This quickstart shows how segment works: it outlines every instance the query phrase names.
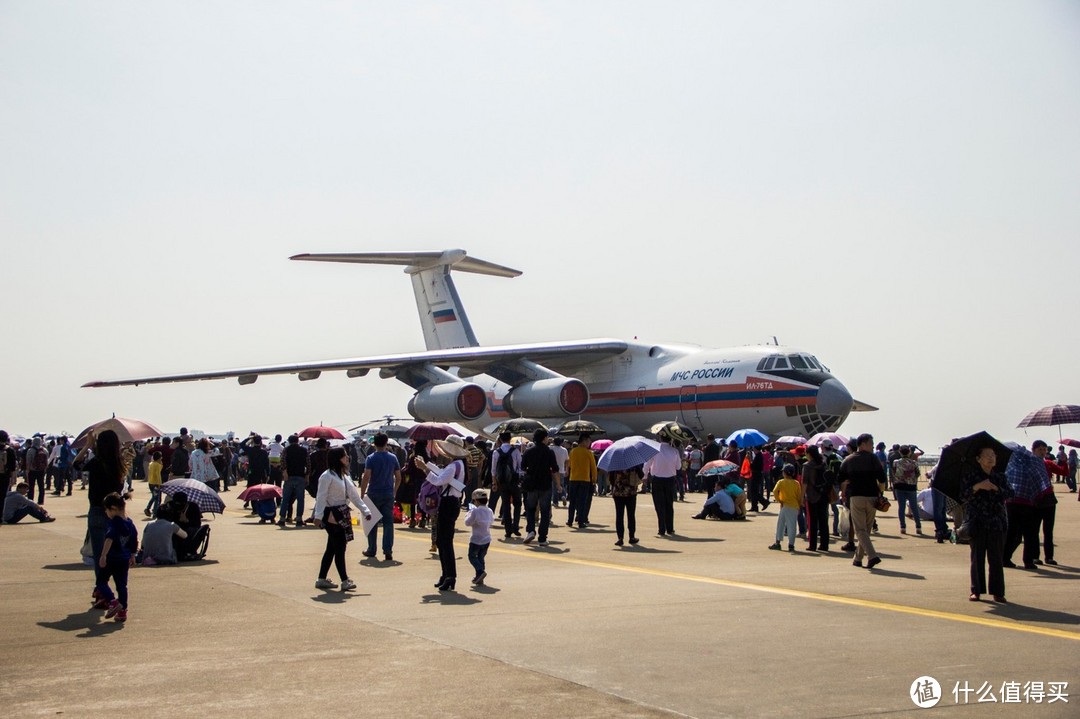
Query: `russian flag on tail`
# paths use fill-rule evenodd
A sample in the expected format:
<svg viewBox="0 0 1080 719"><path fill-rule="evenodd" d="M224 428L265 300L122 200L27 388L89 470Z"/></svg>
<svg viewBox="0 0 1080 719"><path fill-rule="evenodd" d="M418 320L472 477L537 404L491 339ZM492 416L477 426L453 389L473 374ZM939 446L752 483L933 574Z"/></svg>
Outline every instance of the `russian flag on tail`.
<svg viewBox="0 0 1080 719"><path fill-rule="evenodd" d="M453 309L445 309L441 310L437 310L433 312L433 319L436 324L448 322L453 322L457 320L456 315Z"/></svg>

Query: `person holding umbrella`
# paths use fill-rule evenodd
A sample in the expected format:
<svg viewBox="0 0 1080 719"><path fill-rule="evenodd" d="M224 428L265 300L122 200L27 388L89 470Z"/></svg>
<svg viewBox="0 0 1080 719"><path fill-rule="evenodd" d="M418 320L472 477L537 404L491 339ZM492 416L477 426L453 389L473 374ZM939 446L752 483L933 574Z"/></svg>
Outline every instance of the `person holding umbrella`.
<svg viewBox="0 0 1080 719"><path fill-rule="evenodd" d="M351 478L349 470L349 455L343 447L335 447L328 452L327 459L328 467L319 478L316 499L314 525L325 529L327 533L327 542L320 566L320 574L314 585L319 589L333 589L339 586L327 577L331 562L335 564L341 580L340 589L344 591L355 589L356 585L348 576L345 555L347 543L353 539L352 522L348 504L352 503L367 519L371 519L371 511L364 502Z"/></svg>
<svg viewBox="0 0 1080 719"><path fill-rule="evenodd" d="M87 525L87 533L95 560L101 556L109 521L103 502L106 496L115 493L123 496L126 474L121 455L120 439L114 430L103 430L99 434L90 429L83 446L74 460L75 465L83 460L93 446L93 457L84 465L89 477ZM108 603L96 587L102 582L100 569L95 562L95 587L92 595L96 608L108 608Z"/></svg>
<svg viewBox="0 0 1080 719"><path fill-rule="evenodd" d="M971 601L980 601L980 595L989 590L995 602L1006 603L1003 563L1008 518L1004 503L1014 494L1004 475L994 469L999 460L993 447L983 447L976 456L976 467L968 472L964 479L961 497L965 504L965 523L971 528L970 557ZM986 565L989 565L989 584L986 575Z"/></svg>

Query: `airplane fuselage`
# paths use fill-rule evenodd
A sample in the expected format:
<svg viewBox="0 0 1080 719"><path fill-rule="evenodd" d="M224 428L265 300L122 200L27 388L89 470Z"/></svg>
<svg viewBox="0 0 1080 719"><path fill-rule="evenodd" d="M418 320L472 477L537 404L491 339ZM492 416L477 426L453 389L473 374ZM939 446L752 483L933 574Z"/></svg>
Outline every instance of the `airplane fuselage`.
<svg viewBox="0 0 1080 719"><path fill-rule="evenodd" d="M768 346L708 349L679 345L651 345L632 341L625 353L585 365L572 374L588 386L591 400L580 418L598 423L613 437L644 433L654 423L675 419L701 433L725 435L736 429L751 427L773 436L835 431L851 411L851 395L813 356L791 347ZM483 417L462 424L477 432L490 432L492 426L513 416L503 405L502 400L512 387L483 374L469 379L485 388L488 403ZM566 417L536 418L550 425L565 421ZM781 356L788 363L784 369L774 367ZM792 368L793 358L805 366ZM764 368L770 357L772 367Z"/></svg>

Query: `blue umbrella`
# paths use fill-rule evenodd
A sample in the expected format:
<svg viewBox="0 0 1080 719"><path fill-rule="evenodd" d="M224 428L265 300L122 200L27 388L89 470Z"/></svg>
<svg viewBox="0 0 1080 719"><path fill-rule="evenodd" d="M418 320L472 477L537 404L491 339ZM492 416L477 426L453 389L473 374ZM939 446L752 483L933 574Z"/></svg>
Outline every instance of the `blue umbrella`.
<svg viewBox="0 0 1080 719"><path fill-rule="evenodd" d="M756 447L768 443L768 436L755 429L749 428L737 430L729 435L726 439L726 443L730 444L734 440L739 448Z"/></svg>
<svg viewBox="0 0 1080 719"><path fill-rule="evenodd" d="M631 436L616 441L603 452L598 462L598 468L605 471L624 471L643 464L660 452L660 443L640 436Z"/></svg>

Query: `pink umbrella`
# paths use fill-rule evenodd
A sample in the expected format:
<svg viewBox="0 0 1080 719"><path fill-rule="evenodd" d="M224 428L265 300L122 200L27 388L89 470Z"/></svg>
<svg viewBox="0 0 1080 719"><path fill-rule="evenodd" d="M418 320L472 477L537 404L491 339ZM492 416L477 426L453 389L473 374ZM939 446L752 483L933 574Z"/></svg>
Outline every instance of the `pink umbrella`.
<svg viewBox="0 0 1080 719"><path fill-rule="evenodd" d="M837 433L817 433L808 439L805 443L809 446L816 446L827 440L831 441L834 447L838 448L847 444L849 438Z"/></svg>
<svg viewBox="0 0 1080 719"><path fill-rule="evenodd" d="M406 436L413 440L431 440L435 439L442 440L451 435L463 436L459 432L449 425L444 423L430 422L423 422L412 426L407 430Z"/></svg>
<svg viewBox="0 0 1080 719"><path fill-rule="evenodd" d="M614 443L613 440L607 439L600 439L591 443L590 449L594 451L602 451L608 448Z"/></svg>
<svg viewBox="0 0 1080 719"><path fill-rule="evenodd" d="M343 439L346 438L341 432L332 427L326 427L321 424L318 426L314 426L306 428L297 433L298 437L305 438Z"/></svg>
<svg viewBox="0 0 1080 719"><path fill-rule="evenodd" d="M84 429L78 436L72 445L73 449L81 449L85 443L91 431L96 435L106 430L112 430L117 434L121 443L163 436L163 431L144 421L112 416L112 418L95 423Z"/></svg>
<svg viewBox="0 0 1080 719"><path fill-rule="evenodd" d="M272 484L260 484L248 487L239 494L238 498L246 502L252 500L256 501L275 498L280 499L282 496L282 489Z"/></svg>

